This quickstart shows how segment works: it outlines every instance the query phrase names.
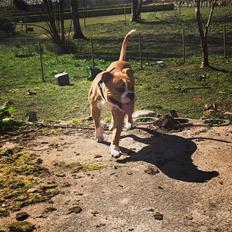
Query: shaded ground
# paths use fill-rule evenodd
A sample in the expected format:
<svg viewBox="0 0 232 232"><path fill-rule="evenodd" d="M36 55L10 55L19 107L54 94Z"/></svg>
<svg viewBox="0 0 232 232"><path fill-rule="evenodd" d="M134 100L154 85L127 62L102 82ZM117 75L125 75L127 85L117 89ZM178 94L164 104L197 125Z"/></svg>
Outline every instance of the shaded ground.
<svg viewBox="0 0 232 232"><path fill-rule="evenodd" d="M108 151L108 143L110 139L110 133L106 132L106 144L98 144L94 141L91 130L64 129L60 133L43 136L38 136L19 142L24 145L24 150L38 154L43 161L43 166L47 168L51 174L39 182L45 184L54 182L58 184L59 194L48 201L24 207L21 211L26 211L30 216L28 221L36 225L36 231L44 232L63 231L72 232L81 231L112 231L116 232L123 231L149 232L198 231L232 231L232 176L231 172L232 162L232 126L225 127L194 127L181 132L169 133L158 132L153 128L137 128L128 132L124 132L121 144L126 154L116 161L110 158ZM0 225L6 226L15 219L15 212L8 217L0 218ZM77 168L79 163L88 164L90 168L85 170ZM82 211L76 210L75 206L81 207Z"/></svg>

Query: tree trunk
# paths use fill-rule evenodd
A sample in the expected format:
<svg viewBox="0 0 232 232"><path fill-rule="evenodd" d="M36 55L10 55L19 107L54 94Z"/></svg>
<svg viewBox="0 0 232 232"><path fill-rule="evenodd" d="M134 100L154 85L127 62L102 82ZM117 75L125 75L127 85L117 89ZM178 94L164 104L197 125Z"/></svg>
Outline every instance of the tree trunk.
<svg viewBox="0 0 232 232"><path fill-rule="evenodd" d="M201 49L201 55L202 59L201 57L202 60L201 64L201 68L208 67L210 67L209 63L208 54L208 47L207 38L204 38L203 42L202 40Z"/></svg>
<svg viewBox="0 0 232 232"><path fill-rule="evenodd" d="M131 21L134 22L140 22L141 20L142 3L142 0L132 0L132 6L131 10L132 16Z"/></svg>
<svg viewBox="0 0 232 232"><path fill-rule="evenodd" d="M74 33L73 37L74 39L78 38L82 39L86 39L86 38L82 32L79 18L78 5L78 0L71 0L72 15L73 25Z"/></svg>
<svg viewBox="0 0 232 232"><path fill-rule="evenodd" d="M195 14L198 26L199 33L201 42L201 68L208 67L210 67L209 63L208 52L208 33L209 27L211 23L211 18L212 20L213 13L216 3L217 0L214 0L212 3L211 10L208 19L207 23L204 27L200 10L201 8L201 0L195 0Z"/></svg>

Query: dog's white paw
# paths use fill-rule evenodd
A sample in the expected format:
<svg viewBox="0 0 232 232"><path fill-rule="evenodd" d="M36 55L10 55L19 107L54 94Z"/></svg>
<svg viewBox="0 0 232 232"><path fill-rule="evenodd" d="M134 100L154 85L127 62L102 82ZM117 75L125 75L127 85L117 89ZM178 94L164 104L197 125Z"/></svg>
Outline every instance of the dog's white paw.
<svg viewBox="0 0 232 232"><path fill-rule="evenodd" d="M103 137L104 129L101 127L100 127L96 129L96 131L95 138L96 136L96 141L100 143L104 141L104 135Z"/></svg>
<svg viewBox="0 0 232 232"><path fill-rule="evenodd" d="M110 147L110 153L113 158L119 158L121 155L122 154L118 146L111 144Z"/></svg>
<svg viewBox="0 0 232 232"><path fill-rule="evenodd" d="M109 131L111 131L115 128L113 123L112 122L109 126Z"/></svg>
<svg viewBox="0 0 232 232"><path fill-rule="evenodd" d="M133 124L128 122L126 122L124 127L125 127L126 130L131 130L133 128Z"/></svg>

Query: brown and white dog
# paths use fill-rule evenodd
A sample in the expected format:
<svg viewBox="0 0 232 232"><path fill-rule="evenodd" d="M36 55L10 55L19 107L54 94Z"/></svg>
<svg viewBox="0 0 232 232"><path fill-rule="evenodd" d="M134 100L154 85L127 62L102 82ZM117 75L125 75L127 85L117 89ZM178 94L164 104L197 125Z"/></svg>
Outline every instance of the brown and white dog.
<svg viewBox="0 0 232 232"><path fill-rule="evenodd" d="M92 83L89 93L89 101L91 105L91 112L95 125L95 130L96 140L99 142L103 142L104 139L103 134L103 129L100 123L100 116L101 110L106 109L111 110L112 114L112 124L113 134L111 143L110 148L110 152L113 157L118 158L121 154L119 147L119 143L120 135L122 131L124 124L124 118L127 113L128 119L126 125L128 129L132 126L132 115L134 108L135 95L134 88L134 81L133 72L131 66L125 60L127 43L130 36L136 30L131 30L125 37L122 44L119 60L112 63L110 65L106 70L98 74Z"/></svg>

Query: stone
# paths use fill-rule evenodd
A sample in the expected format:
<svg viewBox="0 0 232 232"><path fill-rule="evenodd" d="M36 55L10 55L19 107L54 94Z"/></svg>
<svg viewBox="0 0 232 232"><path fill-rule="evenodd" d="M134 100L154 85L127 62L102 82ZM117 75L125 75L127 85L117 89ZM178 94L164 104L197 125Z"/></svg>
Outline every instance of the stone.
<svg viewBox="0 0 232 232"><path fill-rule="evenodd" d="M127 171L127 175L132 175L134 173L131 171Z"/></svg>
<svg viewBox="0 0 232 232"><path fill-rule="evenodd" d="M90 213L94 216L95 216L100 213L97 211L93 211Z"/></svg>
<svg viewBox="0 0 232 232"><path fill-rule="evenodd" d="M53 207L48 207L45 209L44 210L41 215L40 217L43 218L49 217L47 216L52 212L56 211L57 209Z"/></svg>
<svg viewBox="0 0 232 232"><path fill-rule="evenodd" d="M170 115L174 118L178 118L178 114L177 114L176 110L170 110Z"/></svg>
<svg viewBox="0 0 232 232"><path fill-rule="evenodd" d="M59 173L55 175L58 177L65 177L66 176L65 173Z"/></svg>
<svg viewBox="0 0 232 232"><path fill-rule="evenodd" d="M153 215L156 220L163 220L163 214L162 214L158 212L157 212Z"/></svg>
<svg viewBox="0 0 232 232"><path fill-rule="evenodd" d="M164 61L160 60L156 62L157 66L158 67L162 68L166 67L166 63L165 65Z"/></svg>
<svg viewBox="0 0 232 232"><path fill-rule="evenodd" d="M16 220L18 221L22 221L26 220L29 216L30 215L26 212L20 212L16 214Z"/></svg>
<svg viewBox="0 0 232 232"><path fill-rule="evenodd" d="M69 85L70 85L69 78L69 77L68 73L64 72L60 73L59 73L55 75L55 77L57 80L58 85L62 86Z"/></svg>
<svg viewBox="0 0 232 232"><path fill-rule="evenodd" d="M148 168L144 170L144 172L150 175L155 175L159 173L160 172L159 169L151 166L148 166L150 167L146 167Z"/></svg>
<svg viewBox="0 0 232 232"><path fill-rule="evenodd" d="M223 118L228 119L232 119L232 112L224 112L223 114Z"/></svg>
<svg viewBox="0 0 232 232"><path fill-rule="evenodd" d="M168 130L177 130L181 128L181 127L180 123L171 116L169 115L164 115L155 122L154 121L154 125L158 126L160 128Z"/></svg>
<svg viewBox="0 0 232 232"><path fill-rule="evenodd" d="M148 110L144 109L146 110L140 110L133 113L132 117L134 118L149 117L156 117L157 113L153 112L155 111Z"/></svg>
<svg viewBox="0 0 232 232"><path fill-rule="evenodd" d="M35 111L31 111L26 114L27 120L28 122L32 122L33 123L38 121L36 112Z"/></svg>
<svg viewBox="0 0 232 232"><path fill-rule="evenodd" d="M34 91L28 90L28 95L32 96L38 94Z"/></svg>
<svg viewBox="0 0 232 232"><path fill-rule="evenodd" d="M93 157L97 159L98 158L102 158L102 155L96 155Z"/></svg>
<svg viewBox="0 0 232 232"><path fill-rule="evenodd" d="M68 210L68 214L74 213L77 214L81 212L82 210L82 208L78 205L74 205L70 206Z"/></svg>

